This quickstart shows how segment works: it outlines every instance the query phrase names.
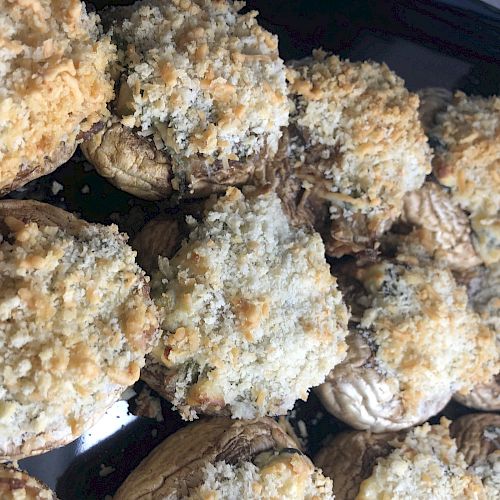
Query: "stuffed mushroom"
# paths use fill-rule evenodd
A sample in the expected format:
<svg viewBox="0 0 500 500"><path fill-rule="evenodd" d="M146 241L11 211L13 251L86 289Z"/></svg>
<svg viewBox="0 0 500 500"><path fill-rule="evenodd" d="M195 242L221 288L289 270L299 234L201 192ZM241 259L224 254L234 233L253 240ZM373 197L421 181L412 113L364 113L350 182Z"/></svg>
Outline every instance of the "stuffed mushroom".
<svg viewBox="0 0 500 500"><path fill-rule="evenodd" d="M118 95L112 106L113 120L99 133L91 137L83 146L83 151L99 172L117 186L139 197L157 199L170 196L173 192L181 196L203 196L213 192L224 192L227 187L260 180L267 162L276 152L282 129L288 124L288 107L284 65L278 54L278 39L257 24L255 11L240 14L243 3L211 0L171 0L167 2L147 0L138 2L131 7L112 9L106 16L112 20L113 39L119 48L121 70Z"/></svg>
<svg viewBox="0 0 500 500"><path fill-rule="evenodd" d="M0 0L0 25L2 32L0 56L0 195L17 188L36 178L49 173L68 160L84 137L93 133L100 122L110 116L106 106L113 97L113 84L109 69L116 56L116 50L109 37L103 36L99 18L96 14L87 14L85 6L80 0L61 2L53 0L42 0L30 2Z"/></svg>
<svg viewBox="0 0 500 500"><path fill-rule="evenodd" d="M287 74L291 106L290 123L283 147L292 185L286 194L296 200L296 217L311 222L324 237L327 253L337 256L375 248L380 236L400 213L404 194L421 186L431 169L429 146L418 117L418 97L404 88L404 82L385 65L372 62L353 63L318 50L311 57L289 64Z"/></svg>
<svg viewBox="0 0 500 500"><path fill-rule="evenodd" d="M494 96L487 98L476 96L468 96L458 91L445 111L438 112L435 119L436 124L429 132L435 144L435 155L433 161L433 174L441 184L449 189L451 197L468 215L473 233L473 243L483 262L488 266L500 260L500 180L498 173L500 168L500 97Z"/></svg>
<svg viewBox="0 0 500 500"><path fill-rule="evenodd" d="M407 432L375 434L365 431L353 431L340 434L334 437L315 457L315 464L323 469L325 474L333 479L335 498L339 500L366 500L376 498L389 498L426 500L430 498L440 499L463 498L487 499L488 490L483 485L479 476L470 471L454 440L450 436L449 428L450 422L443 418L439 425L424 424Z"/></svg>
<svg viewBox="0 0 500 500"><path fill-rule="evenodd" d="M313 500L333 499L331 480L323 476L320 470L316 469L310 460L297 449L297 444L271 419L262 419L247 421L235 421L224 417L196 422L172 435L156 448L131 474L118 490L114 498L118 500L132 500L146 497L152 499L204 499L208 498L229 499L239 498L252 499L269 499L280 498L294 500L304 499Z"/></svg>
<svg viewBox="0 0 500 500"><path fill-rule="evenodd" d="M200 221L188 216L188 233L178 251L170 258L159 258L159 271L153 276L153 296L160 312L163 334L142 372L142 377L152 388L171 401L186 419L196 418L198 414L228 414L238 418L285 414L298 398L306 399L310 388L323 382L329 371L344 358L346 353L347 311L324 256L324 248L319 235L306 229L294 228L284 214L278 197L273 192L248 189L244 194L235 188L230 188L225 196L210 202Z"/></svg>
<svg viewBox="0 0 500 500"><path fill-rule="evenodd" d="M332 370L327 379L316 391L327 410L356 429L369 429L375 432L403 429L422 422L441 410L455 392L466 393L479 382L486 382L498 369L494 335L467 306L467 295L464 287L458 286L449 271L431 267L413 267L389 261L348 263L338 267L339 284L352 311L348 341L349 347L346 359Z"/></svg>
<svg viewBox="0 0 500 500"><path fill-rule="evenodd" d="M88 428L118 399L125 388L137 381L147 353L153 348L158 330L157 312L149 295L147 278L135 262L135 254L115 227L90 224L60 209L34 201L5 200L0 202L0 274L2 285L0 289L0 457L12 459L38 454L74 440Z"/></svg>

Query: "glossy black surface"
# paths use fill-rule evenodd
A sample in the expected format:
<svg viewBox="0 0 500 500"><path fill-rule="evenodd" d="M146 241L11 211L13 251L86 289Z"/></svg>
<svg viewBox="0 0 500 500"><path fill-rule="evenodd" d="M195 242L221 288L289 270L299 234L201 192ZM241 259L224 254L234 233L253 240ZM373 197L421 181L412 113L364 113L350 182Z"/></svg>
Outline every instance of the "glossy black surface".
<svg viewBox="0 0 500 500"><path fill-rule="evenodd" d="M354 60L370 59L384 61L406 81L412 91L427 86L440 86L486 95L500 92L500 12L487 4L472 0L434 2L418 1L324 1L260 0L248 2L248 7L260 10L260 23L280 37L280 50L285 60L308 56L312 49L321 47ZM95 499L112 495L127 475L153 447L183 424L166 402L162 402L164 422L134 416L129 413L127 401L119 401L96 426L72 444L46 454L21 461L21 466L56 490L61 500L82 498ZM12 193L11 197L40 199L79 213L87 220L118 224L122 230L133 236L145 222L167 208L168 203L155 203L138 200L114 188L94 172L78 152L71 162L48 177L33 182L20 191ZM307 403L297 403L294 420L298 431L305 425L308 436L307 452L315 453L324 437L347 427L324 412L313 394ZM443 412L451 418L470 411L453 403ZM54 180L64 187L59 193L53 194ZM95 2L98 8L121 2Z"/></svg>

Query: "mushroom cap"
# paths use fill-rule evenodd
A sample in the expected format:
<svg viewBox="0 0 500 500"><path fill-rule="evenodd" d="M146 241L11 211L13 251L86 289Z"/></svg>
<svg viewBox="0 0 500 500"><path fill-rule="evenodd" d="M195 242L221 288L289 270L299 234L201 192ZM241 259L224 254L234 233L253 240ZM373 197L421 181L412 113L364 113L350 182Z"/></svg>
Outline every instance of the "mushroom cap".
<svg viewBox="0 0 500 500"><path fill-rule="evenodd" d="M458 287L450 272L429 266L416 267L388 261L365 262L360 261L337 265L335 272L340 275L339 285L352 312L348 341L349 347L347 357L331 371L325 382L315 390L327 410L353 427L377 432L402 429L423 422L442 409L457 389L463 392L489 379L495 372L497 366L494 335L481 322L478 316L468 309L465 289Z"/></svg>
<svg viewBox="0 0 500 500"><path fill-rule="evenodd" d="M27 473L18 469L18 468L10 465L2 464L0 467L0 497L5 500L15 500L21 498L28 500L57 500L55 493L49 489L46 485L31 476Z"/></svg>
<svg viewBox="0 0 500 500"><path fill-rule="evenodd" d="M101 35L98 15L86 12L85 4L79 0L64 2L47 0L36 4L37 8L25 3L10 3L2 8L0 15L2 28L8 35L2 62L2 124L0 128L0 195L15 189L38 177L48 174L70 158L84 135L90 132L101 119L109 115L106 106L113 96L113 83L107 67L116 59L116 49L108 37Z"/></svg>
<svg viewBox="0 0 500 500"><path fill-rule="evenodd" d="M283 212L279 198L272 191L246 190L245 194L231 187L226 194L208 207L200 221L188 217L189 235L172 259L160 259L160 271L153 276L153 292L162 317L163 338L151 356L168 368L162 370L150 362L143 376L148 381L157 374L170 384L175 376L175 396L172 401L186 419L195 418L199 407L211 413L229 406L233 417L240 418L285 414L298 398L305 399L310 388L322 382L332 366L345 357L345 343L347 312L324 257L324 248L319 235L309 230L293 227Z"/></svg>
<svg viewBox="0 0 500 500"><path fill-rule="evenodd" d="M464 415L456 420L451 424L450 431L451 436L456 440L459 451L463 454L467 463L472 466L478 462L485 460L488 455L500 449L500 445L498 441L498 436L494 437L494 433L489 437L488 430L492 428L497 428L500 433L500 415L491 413L478 413Z"/></svg>
<svg viewBox="0 0 500 500"><path fill-rule="evenodd" d="M173 195L177 197L198 197L223 192L230 186L260 183L266 164L276 153L282 129L288 124L288 109L284 65L278 54L277 38L258 25L255 12L240 14L241 4L208 0L193 2L168 2L142 1L130 6L111 9L106 17L113 18L112 29L114 40L121 49L121 72L118 95L113 104L113 119L98 138L91 138L84 146L88 159L96 166L97 170L119 188L146 199L160 199Z"/></svg>
<svg viewBox="0 0 500 500"><path fill-rule="evenodd" d="M406 260L410 262L416 259L425 263L432 262L440 267L461 271L477 266L482 262L472 244L470 222L466 214L451 198L444 188L433 182L426 182L420 189L406 194L403 203L403 210L399 222L412 230L407 234L391 234L390 238L392 245L396 246L397 259L401 261Z"/></svg>
<svg viewBox="0 0 500 500"><path fill-rule="evenodd" d="M118 500L132 500L147 496L152 499L165 498L169 496L184 497L203 482L203 470L206 465L222 461L232 465L251 461L258 455L267 451L278 451L288 448L298 448L297 444L273 420L266 418L245 421L220 418L205 419L189 425L170 436L150 453L130 475L118 490L114 498Z"/></svg>
<svg viewBox="0 0 500 500"><path fill-rule="evenodd" d="M430 151L418 117L418 98L407 91L402 80L389 70L387 66L371 62L354 63L320 51L314 51L312 57L289 63L287 75L291 105L288 149L293 173L301 182L301 190L305 190L310 201L326 208L326 216L321 225L328 226L328 232L315 225L322 234L327 234L326 247L328 253L336 257L375 248L377 240L399 214L404 193L420 187L430 169ZM363 125L357 120L357 116L364 116Z"/></svg>
<svg viewBox="0 0 500 500"><path fill-rule="evenodd" d="M314 457L315 466L320 467L324 474L334 479L334 492L336 500L354 500L358 494L361 483L371 475L377 460L390 454L394 448L390 443L399 435L395 432L387 432L376 434L369 432L349 431L335 435Z"/></svg>
<svg viewBox="0 0 500 500"><path fill-rule="evenodd" d="M500 181L497 174L500 164L500 97L495 96L488 98L477 96L468 96L458 91L454 96L451 104L436 116L436 125L430 134L438 140L433 161L433 173L439 182L450 189L452 199L463 209L468 212L473 232L473 240L476 250L485 264L490 265L500 260Z"/></svg>
<svg viewBox="0 0 500 500"><path fill-rule="evenodd" d="M149 296L149 288L143 272L135 263L134 254L116 228L90 224L61 209L35 201L1 200L0 205L0 225L2 256L2 276L0 334L4 339L1 353L4 368L0 380L4 395L0 405L1 425L0 457L11 460L38 454L71 442L100 418L107 409L115 402L126 387L137 380L146 353L152 349L157 336L158 325L155 308Z"/></svg>
<svg viewBox="0 0 500 500"><path fill-rule="evenodd" d="M368 429L372 432L376 433L401 430L423 422L443 409L451 398L451 391L443 391L441 386L433 393L427 393L421 400L417 409L413 411L406 410L402 399L401 386L394 378L389 378L376 368L375 360L375 353L363 336L357 333L350 333L346 340L349 346L347 358L329 373L325 382L316 388L315 391L326 410L352 427L361 430Z"/></svg>

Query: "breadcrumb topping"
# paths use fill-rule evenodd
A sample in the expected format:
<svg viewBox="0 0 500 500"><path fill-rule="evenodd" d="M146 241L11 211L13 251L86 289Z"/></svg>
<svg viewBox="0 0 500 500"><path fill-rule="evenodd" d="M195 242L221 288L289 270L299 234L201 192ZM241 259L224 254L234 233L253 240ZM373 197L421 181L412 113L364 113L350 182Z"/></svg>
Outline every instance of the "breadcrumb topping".
<svg viewBox="0 0 500 500"><path fill-rule="evenodd" d="M467 298L465 288L457 286L450 271L426 266L418 268L383 262L359 269L359 278L368 294L365 299L367 304L358 327L363 335L374 344L375 356L378 366L389 378L397 381L403 404L408 411L417 411L430 394L467 393L476 383L487 382L498 370L498 357L496 351L494 334L481 321L478 316L467 308Z"/></svg>
<svg viewBox="0 0 500 500"><path fill-rule="evenodd" d="M0 465L0 495L3 500L56 500L56 496L50 489L26 473L17 469L12 466L4 465Z"/></svg>
<svg viewBox="0 0 500 500"><path fill-rule="evenodd" d="M272 458L266 463L259 467L250 462L245 462L238 465L231 465L222 461L206 465L204 471L204 483L191 492L187 498L205 500L209 498L218 500L240 498L252 500L264 499L269 500L275 499L304 500L334 500L332 479L324 477L319 469L315 469L312 463L306 457L296 454L281 454Z"/></svg>
<svg viewBox="0 0 500 500"><path fill-rule="evenodd" d="M486 264L500 261L500 105L500 97L495 96L489 98L469 96L457 91L452 102L444 112L438 114L436 118L437 123L430 133L438 142L433 166L435 175L442 184L450 188L452 196L464 210L469 212L477 250Z"/></svg>
<svg viewBox="0 0 500 500"><path fill-rule="evenodd" d="M107 71L108 64L115 59L115 49L108 37L101 37L99 29L99 17L94 14L88 14L80 0L70 0L63 2L52 0L0 0L0 187L10 184L27 166L40 164L63 143L74 143L80 133L87 131L107 113L106 104L113 98L113 84Z"/></svg>
<svg viewBox="0 0 500 500"><path fill-rule="evenodd" d="M368 214L373 220L372 225L376 225L377 218L393 218L399 214L403 194L421 186L430 170L430 150L418 116L419 98L404 87L404 82L384 64L372 62L351 62L318 50L311 57L291 64L287 73L291 103L290 123L297 128L302 138L291 145L291 154L295 157L297 173L302 178L304 187L312 189L332 204L331 216L336 219L340 213L349 218L354 211Z"/></svg>
<svg viewBox="0 0 500 500"><path fill-rule="evenodd" d="M427 423L410 431L403 440L395 441L391 444L396 448L389 456L379 459L370 477L362 482L357 500L366 500L376 498L397 498L401 500L426 499L446 500L456 498L487 499L486 492L477 476L467 471L467 465L462 454L458 452L455 440L450 437L448 428L451 423L442 417L440 425L431 425Z"/></svg>
<svg viewBox="0 0 500 500"><path fill-rule="evenodd" d="M45 441L68 440L68 436L76 437L93 421L93 417L113 403L123 389L137 380L147 352L151 349L157 327L156 310L148 294L145 275L135 263L135 253L125 242L125 237L119 233L116 226L87 225L75 236L58 227L49 226L39 227L34 223L25 224L11 217L5 217L11 233L0 238L0 273L2 285L0 291L0 452L26 444L27 450L43 448Z"/></svg>
<svg viewBox="0 0 500 500"><path fill-rule="evenodd" d="M144 136L152 136L158 149L165 149L172 155L182 158L201 155L210 159L238 160L254 154L264 154L267 149L275 153L281 135L280 128L288 124L288 109L284 65L278 54L278 39L259 26L256 20L257 12L238 14L245 2L236 2L209 0L172 0L168 2L147 0L137 3L129 18L114 26L114 37L121 49L120 56L124 69L123 82L118 100L118 109L124 125L139 128Z"/></svg>
<svg viewBox="0 0 500 500"><path fill-rule="evenodd" d="M192 234L172 260L160 259L160 273L155 279L155 286L161 293L156 302L159 307L165 334L155 356L167 366L182 373L183 380L177 386L174 401L186 419L196 417L195 407L204 401L217 401L229 407L234 418L244 418L287 413L297 398L306 399L310 387L320 384L331 369L345 357L348 313L324 257L324 246L318 234L292 227L284 214L278 198L274 193L248 192L246 198L237 188L231 188L206 213L202 223L189 220Z"/></svg>

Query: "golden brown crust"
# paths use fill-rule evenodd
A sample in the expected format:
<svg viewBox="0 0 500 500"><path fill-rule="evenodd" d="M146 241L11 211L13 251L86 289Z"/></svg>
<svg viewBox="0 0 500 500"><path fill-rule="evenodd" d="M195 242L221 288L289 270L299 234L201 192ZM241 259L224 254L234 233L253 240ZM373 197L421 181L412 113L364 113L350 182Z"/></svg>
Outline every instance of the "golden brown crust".
<svg viewBox="0 0 500 500"><path fill-rule="evenodd" d="M500 449L500 446L497 439L488 439L485 433L491 428L498 428L500 431L500 415L491 413L479 413L465 415L459 418L452 423L450 429L450 434L456 440L458 448L463 454L467 463L471 466L481 461L485 460L487 456L495 451Z"/></svg>
<svg viewBox="0 0 500 500"><path fill-rule="evenodd" d="M0 421L2 428L0 455L2 459L17 459L38 454L70 442L95 423L118 398L127 385L138 379L145 353L151 350L157 330L156 311L149 296L149 287L142 271L135 265L133 253L116 229L90 224L61 209L37 201L1 200L0 205L0 232L5 238L2 243L5 289L1 295L2 307L8 307L10 297L21 297L21 308L15 306L9 314L19 327L13 330L5 320L5 311L0 326L2 338L12 339L2 350L3 363L2 382L7 397L0 403ZM93 320L83 320L76 302L61 299L57 292L70 284L75 277L83 272L89 257L86 253L101 256L103 273L108 273L106 256L117 255L124 260L118 266L127 266L127 272L120 274L124 281L115 288L106 289L96 268L87 269L90 280L82 301L94 312L102 339L96 339ZM30 264L39 266L42 276L50 276L55 267L52 288L44 293L45 302L41 302L36 287L43 287L44 278L34 279L30 273ZM60 262L64 255L57 245L62 245L72 251L79 245L83 245L64 261L75 275L61 276ZM15 266L28 266L23 280L18 283L11 276ZM109 309L105 311L96 307L95 294L102 294ZM72 318L70 327L58 316L53 305ZM82 347L79 336L89 334L88 346ZM17 351L16 336L23 335L23 348ZM26 329L26 322L30 322L36 335L30 335ZM63 396L68 399L63 404L50 398ZM22 379L17 374L20 365L25 366ZM7 362L17 355L17 366ZM52 259L48 265L38 253ZM30 379L37 392L30 394ZM21 262L12 261L15 250ZM113 315L107 323L107 312ZM46 323L46 315L53 323ZM107 277L117 278L110 272ZM49 337L41 334L47 330Z"/></svg>
<svg viewBox="0 0 500 500"><path fill-rule="evenodd" d="M327 445L321 449L315 457L314 462L317 467L321 468L324 474L334 479L334 492L336 500L354 500L359 491L362 481L370 476L378 458L388 456L394 448L388 443L400 434L392 432L373 434L369 431L363 432L350 431L339 434L329 441Z"/></svg>
<svg viewBox="0 0 500 500"><path fill-rule="evenodd" d="M28 475L27 473L9 465L0 465L0 497L4 500L15 500L19 499L28 500L57 500L55 493L51 491L48 487L38 480Z"/></svg>
<svg viewBox="0 0 500 500"><path fill-rule="evenodd" d="M49 156L44 159L43 163L36 165L22 165L19 170L15 178L8 185L0 185L0 196L17 189L23 186L33 180L42 176L49 174L68 161L73 155L77 147L76 141L69 143L63 143Z"/></svg>
<svg viewBox="0 0 500 500"><path fill-rule="evenodd" d="M247 421L225 418L204 419L186 427L169 437L152 452L131 474L118 490L114 498L118 500L129 500L143 498L165 498L172 494L177 498L186 496L190 490L201 484L203 480L202 472L205 465L221 461L232 464L250 461L258 454L270 450L279 450L285 448L296 448L296 444L273 420L265 418Z"/></svg>

